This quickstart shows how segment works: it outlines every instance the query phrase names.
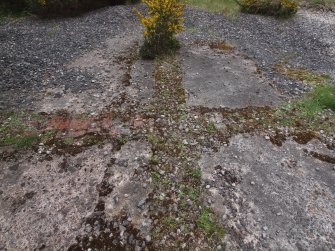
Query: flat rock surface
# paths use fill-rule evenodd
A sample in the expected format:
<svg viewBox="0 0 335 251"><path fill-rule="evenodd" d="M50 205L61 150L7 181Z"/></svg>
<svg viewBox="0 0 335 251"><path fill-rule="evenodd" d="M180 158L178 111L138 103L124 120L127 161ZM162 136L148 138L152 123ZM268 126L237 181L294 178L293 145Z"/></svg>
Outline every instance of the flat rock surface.
<svg viewBox="0 0 335 251"><path fill-rule="evenodd" d="M180 57L182 59L184 75L183 79L183 83L188 94L188 99L187 104L190 106L216 107L239 108L244 108L250 106L272 106L280 103L280 94L270 85L270 81L260 74L254 62L241 55L237 52L226 51L218 49L212 49L208 46L194 46L186 46L182 51Z"/></svg>
<svg viewBox="0 0 335 251"><path fill-rule="evenodd" d="M228 250L257 250L261 249L280 250L330 250L335 248L335 233L334 229L335 219L335 176L334 163L329 163L315 158L308 154L312 150L334 159L335 155L334 151L330 151L316 140L304 145L300 145L291 140L287 140L281 147L274 145L269 141L260 136L244 135L237 135L232 138L228 147L222 147L217 153L204 154L200 161L200 165L204 173L204 178L211 188L208 193L213 197L213 209L219 212L227 224L230 233L228 237Z"/></svg>
<svg viewBox="0 0 335 251"><path fill-rule="evenodd" d="M107 226L90 221L94 216L104 214L111 222L114 216L119 216L122 210L129 210L134 223L140 229L144 219L143 210L137 207L139 201L145 200L150 190L143 188L143 181L140 176L134 179L134 173L140 170L148 161L151 151L146 142L129 142L120 149L116 146L111 144L106 144L100 147L94 146L74 156L69 155L48 157L45 153L39 154L27 154L19 159L7 162L1 161L0 182L1 199L0 204L0 250L31 250L42 248L64 250L75 244L76 237L90 233L89 229L95 230L95 235L99 239L100 231L110 230ZM110 193L109 197L104 197Z"/></svg>

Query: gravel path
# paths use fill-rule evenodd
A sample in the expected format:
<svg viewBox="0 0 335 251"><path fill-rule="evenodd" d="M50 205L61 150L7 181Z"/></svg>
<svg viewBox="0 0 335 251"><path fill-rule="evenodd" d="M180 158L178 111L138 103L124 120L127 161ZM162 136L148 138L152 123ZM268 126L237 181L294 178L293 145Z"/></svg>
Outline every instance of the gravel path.
<svg viewBox="0 0 335 251"><path fill-rule="evenodd" d="M294 67L301 67L326 73L335 76L335 61L334 57L335 39L335 16L331 13L320 14L307 11L300 11L294 18L288 19L278 19L271 17L243 14L236 20L231 20L218 13L209 13L204 11L188 8L186 11L186 17L185 21L186 31L183 35L184 40L224 40L234 45L248 56L255 60L259 67L268 74L268 75L274 82L284 93L293 94L298 94L304 90L304 86L289 80L273 71L272 66L281 61L285 60Z"/></svg>
<svg viewBox="0 0 335 251"><path fill-rule="evenodd" d="M74 93L87 90L91 88L97 88L96 84L91 85L95 75L84 70L69 69L65 66L76 58L95 48L102 47L107 38L114 37L130 29L136 29L139 34L139 24L130 6L117 6L96 11L81 17L67 19L37 20L33 18L27 18L8 23L0 27L0 74L0 109L5 110L19 108L34 108L34 102L41 98L43 90L64 85L65 89ZM208 40L225 40L233 44L258 64L284 93L298 94L304 91L307 87L289 80L273 71L272 66L282 60L288 60L291 65L297 67L304 67L329 74L335 76L334 46L335 28L334 13L321 14L302 11L294 18L286 20L280 20L269 17L242 14L237 20L229 20L222 14L187 8L185 20L186 29L182 35L183 41Z"/></svg>
<svg viewBox="0 0 335 251"><path fill-rule="evenodd" d="M65 85L66 90L77 93L92 88L96 89L97 85L92 83L94 75L84 70L81 71L77 70L67 69L66 65L87 52L103 46L107 38L116 36L134 27L134 23L138 23L130 7L126 6L117 6L96 11L81 17L65 19L39 20L28 18L9 23L0 27L0 67L1 71L0 86L0 109L17 108L32 108L42 91L48 88L58 87Z"/></svg>

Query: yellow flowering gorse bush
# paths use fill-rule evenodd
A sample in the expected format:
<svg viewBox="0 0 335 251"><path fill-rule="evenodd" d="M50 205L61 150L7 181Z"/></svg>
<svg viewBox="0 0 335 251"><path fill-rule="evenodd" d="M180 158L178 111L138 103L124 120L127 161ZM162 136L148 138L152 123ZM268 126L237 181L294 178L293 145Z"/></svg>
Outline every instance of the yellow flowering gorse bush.
<svg viewBox="0 0 335 251"><path fill-rule="evenodd" d="M171 49L176 42L175 35L183 30L183 18L184 4L180 4L180 0L142 0L148 7L148 13L146 16L142 15L139 11L135 9L135 11L144 27L144 38L145 36L144 50L148 51L153 56L161 53L166 49Z"/></svg>

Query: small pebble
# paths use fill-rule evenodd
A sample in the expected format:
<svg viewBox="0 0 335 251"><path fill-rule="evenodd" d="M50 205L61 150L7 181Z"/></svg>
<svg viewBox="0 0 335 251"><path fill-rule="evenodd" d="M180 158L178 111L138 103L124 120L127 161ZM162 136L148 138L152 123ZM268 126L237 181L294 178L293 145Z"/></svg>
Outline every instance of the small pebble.
<svg viewBox="0 0 335 251"><path fill-rule="evenodd" d="M151 236L149 235L148 234L145 238L146 242L150 242L151 240Z"/></svg>

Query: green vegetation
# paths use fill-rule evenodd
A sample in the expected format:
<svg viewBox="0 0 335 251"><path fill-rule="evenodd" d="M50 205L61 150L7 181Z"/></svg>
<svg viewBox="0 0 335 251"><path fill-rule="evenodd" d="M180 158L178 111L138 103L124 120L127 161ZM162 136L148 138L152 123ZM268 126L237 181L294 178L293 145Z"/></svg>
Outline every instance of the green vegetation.
<svg viewBox="0 0 335 251"><path fill-rule="evenodd" d="M191 5L206 9L210 11L218 11L223 12L229 16L235 16L239 13L240 9L240 7L235 0L185 0L184 2Z"/></svg>
<svg viewBox="0 0 335 251"><path fill-rule="evenodd" d="M201 169L199 168L193 170L192 171L191 175L195 178L201 179L202 175Z"/></svg>
<svg viewBox="0 0 335 251"><path fill-rule="evenodd" d="M3 114L1 119L0 130L0 146L5 146L14 145L20 148L27 148L32 146L37 143L38 139L37 132L31 124L34 117L36 121L36 115L32 114L29 114L25 112L18 113Z"/></svg>
<svg viewBox="0 0 335 251"><path fill-rule="evenodd" d="M313 92L309 94L303 99L299 102L297 104L298 107L307 114L312 116L319 112L320 112L325 109L330 109L334 111L335 111L335 85L318 85Z"/></svg>
<svg viewBox="0 0 335 251"><path fill-rule="evenodd" d="M318 85L313 92L307 94L300 100L288 103L279 108L276 112L276 118L280 124L290 126L294 126L303 124L306 129L311 129L315 130L320 129L332 131L334 127L335 121L335 85ZM323 118L327 118L326 120Z"/></svg>
<svg viewBox="0 0 335 251"><path fill-rule="evenodd" d="M211 133L215 132L216 130L216 128L215 123L211 121L210 123L209 121L208 128L208 132Z"/></svg>
<svg viewBox="0 0 335 251"><path fill-rule="evenodd" d="M298 0L236 0L241 7L241 11L243 12L255 14L259 14L275 16L288 16L292 15L296 13L298 9Z"/></svg>
<svg viewBox="0 0 335 251"><path fill-rule="evenodd" d="M305 3L306 6L309 7L314 8L318 8L326 10L335 11L335 1L333 0L306 0Z"/></svg>
<svg viewBox="0 0 335 251"><path fill-rule="evenodd" d="M39 140L39 137L36 135L29 135L21 137L20 136L17 140L16 145L18 148L29 148L36 144Z"/></svg>
<svg viewBox="0 0 335 251"><path fill-rule="evenodd" d="M321 73L313 72L309 70L302 68L297 68L287 67L281 64L277 64L273 67L277 70L276 71L292 79L303 81L305 81L311 84L323 84L328 82L331 81L331 77L329 75Z"/></svg>
<svg viewBox="0 0 335 251"><path fill-rule="evenodd" d="M213 214L210 208L203 208L200 213L197 223L197 226L202 229L208 237L212 237L215 236L215 237L220 239L223 238L223 237L225 233L222 227L214 221L213 216Z"/></svg>
<svg viewBox="0 0 335 251"><path fill-rule="evenodd" d="M224 13L229 16L236 16L240 11L248 13L269 15L278 16L288 16L296 13L298 6L298 0L185 0L185 2L191 5L206 9L212 11L219 11Z"/></svg>
<svg viewBox="0 0 335 251"><path fill-rule="evenodd" d="M9 17L13 16L22 15L22 13L32 13L37 14L41 16L47 17L54 16L70 16L77 15L83 12L102 7L109 5L123 4L136 2L138 0L2 0L2 3L0 3L0 17Z"/></svg>
<svg viewBox="0 0 335 251"><path fill-rule="evenodd" d="M167 54L171 54L177 50L180 46L179 41L175 37L175 35L183 30L183 23L184 5L178 0L171 0L167 1L157 0L142 0L147 6L149 10L146 16L142 15L138 10L134 9L144 27L143 34L144 32L144 42L140 50L140 56L145 59L153 59L160 55Z"/></svg>

